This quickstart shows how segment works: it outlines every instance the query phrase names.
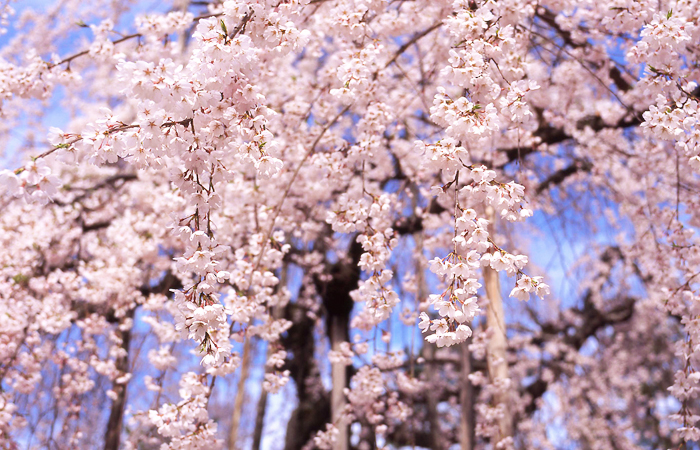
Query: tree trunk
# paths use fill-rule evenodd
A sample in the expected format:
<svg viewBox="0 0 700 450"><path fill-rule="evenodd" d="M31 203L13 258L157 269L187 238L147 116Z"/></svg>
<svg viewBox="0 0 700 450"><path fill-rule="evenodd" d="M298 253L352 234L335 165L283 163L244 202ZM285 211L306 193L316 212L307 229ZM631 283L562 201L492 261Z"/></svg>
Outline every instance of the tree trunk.
<svg viewBox="0 0 700 450"><path fill-rule="evenodd" d="M128 382L121 384L114 384L112 390L117 394L117 398L112 402L105 438L104 450L118 450L120 446L120 442L123 418L126 401L127 387ZM131 329L124 330L126 331L117 330L117 335L122 339L121 346L123 352L116 360L115 364L116 368L120 374L127 374L129 371L128 359L130 345ZM124 319L133 319L134 315L134 309L131 309Z"/></svg>
<svg viewBox="0 0 700 450"><path fill-rule="evenodd" d="M253 443L252 450L260 450L261 441L264 422L264 418L266 409L267 399L267 391L263 388L261 388L261 393L257 403L255 426L253 436Z"/></svg>
<svg viewBox="0 0 700 450"><path fill-rule="evenodd" d="M487 325L489 332L489 338L487 346L487 361L490 382L496 384L505 383L508 378L507 347L506 326L498 272L488 267L483 268L486 294L489 301L487 309ZM502 390L495 395L493 400L494 406L501 406L503 410L503 416L499 421L499 432L498 441L512 435L513 419L510 408L509 395L507 391ZM490 222L489 231L492 238L495 234L495 217L493 208L488 207L486 211L487 218Z"/></svg>
<svg viewBox="0 0 700 450"><path fill-rule="evenodd" d="M340 351L340 344L349 340L349 322L354 303L349 293L357 288L360 277L360 270L358 265L363 251L361 244L355 240L349 247L347 257L327 269L332 278L325 283L315 280L327 315L326 320L327 333L332 349L336 351ZM347 386L348 378L348 367L343 364L332 364L331 373L332 377L331 404L331 420L337 427L339 431L334 450L349 450L349 441L348 424L340 423L339 418L345 406L345 399L344 390Z"/></svg>
<svg viewBox="0 0 700 450"><path fill-rule="evenodd" d="M428 418L430 429L431 450L441 450L445 447L442 444L443 440L440 428L440 419L438 409L438 397L439 393L434 389L428 389L425 394ZM426 361L433 361L435 358L435 351L436 349L434 345L425 345L423 348ZM437 372L434 364L426 364L426 377L428 381L436 380Z"/></svg>
<svg viewBox="0 0 700 450"><path fill-rule="evenodd" d="M245 386L248 376L251 359L252 347L252 339L249 335L244 342L243 355L240 377L237 388L229 433L228 450L237 450L237 446L238 432L242 415L243 404L245 397Z"/></svg>
<svg viewBox="0 0 700 450"><path fill-rule="evenodd" d="M253 443L252 450L259 450L261 444L267 401L267 392L264 388L264 376L261 382L260 396L258 400L253 436ZM276 288L286 287L287 283L288 263L283 261L279 282ZM273 306L271 309L271 315L276 320L281 318L283 311L279 306ZM273 348L273 342L270 342L264 351L264 356L263 360L266 362L271 348ZM265 373L271 372L274 370L266 367Z"/></svg>
<svg viewBox="0 0 700 450"><path fill-rule="evenodd" d="M287 429L284 450L300 450L317 431L324 429L325 424L330 421L330 398L323 388L321 377L314 357L315 351L314 320L308 317L306 309L290 302L284 309L284 317L293 324L281 340L284 347L289 353L284 369L289 371L297 389L298 404L287 424Z"/></svg>
<svg viewBox="0 0 700 450"><path fill-rule="evenodd" d="M460 450L473 450L474 446L475 433L474 400L474 390L469 377L471 370L471 354L469 350L469 340L461 344L461 358L460 401L461 410L460 425Z"/></svg>
<svg viewBox="0 0 700 450"><path fill-rule="evenodd" d="M335 424L339 431L336 442L334 446L334 450L348 450L349 446L348 426L340 420L343 411L346 403L344 391L347 385L347 367L342 363L332 363L332 370L331 414L333 423ZM345 341L348 333L347 328L348 325L345 317L337 316L332 316L330 324L331 348L335 351L340 351L340 344Z"/></svg>

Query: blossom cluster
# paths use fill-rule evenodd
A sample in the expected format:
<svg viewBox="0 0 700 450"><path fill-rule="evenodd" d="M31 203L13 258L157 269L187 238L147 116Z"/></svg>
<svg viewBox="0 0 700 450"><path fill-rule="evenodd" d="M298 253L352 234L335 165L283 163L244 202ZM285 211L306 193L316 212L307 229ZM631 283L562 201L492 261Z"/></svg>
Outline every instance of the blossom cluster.
<svg viewBox="0 0 700 450"><path fill-rule="evenodd" d="M230 422L233 447L247 436L283 428L297 448L335 448L345 439L356 448L407 447L424 438L429 448L448 448L475 430L478 447L511 448L553 446L549 417L566 427L566 439L595 448L675 447L699 438L700 359L698 201L700 162L697 2L473 0L325 0L228 0L213 2L173 2L167 13L128 11L123 2L96 0L90 9L76 0L64 0L44 11L0 5L0 31L8 41L0 47L0 128L9 169L0 170L0 384L0 447L43 446L86 448L105 438L105 447L218 448ZM550 295L549 279L530 266L553 253L549 242L567 242L570 221L595 231L575 234L575 243L552 259L577 259L576 301L526 304L500 299L498 281L516 301ZM240 387L298 398L298 408L285 428L263 394L254 421L243 421L251 402L221 400L236 381ZM313 430L297 425L305 411L314 411ZM528 256L522 234L528 225L533 245ZM414 341L416 323L426 340ZM332 398L332 417L322 418Z"/></svg>

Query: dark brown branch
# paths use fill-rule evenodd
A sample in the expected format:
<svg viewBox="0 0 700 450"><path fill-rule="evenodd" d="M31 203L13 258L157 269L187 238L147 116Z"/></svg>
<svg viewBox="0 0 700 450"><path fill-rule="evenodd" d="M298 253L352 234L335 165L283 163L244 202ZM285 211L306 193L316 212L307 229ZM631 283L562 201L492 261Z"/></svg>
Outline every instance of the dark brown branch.
<svg viewBox="0 0 700 450"><path fill-rule="evenodd" d="M229 37L230 38L234 38L240 33L241 33L245 32L245 28L248 22L251 20L254 15L254 13L252 14L246 13L239 24L233 31Z"/></svg>
<svg viewBox="0 0 700 450"><path fill-rule="evenodd" d="M567 46L575 48L585 47L589 45L587 41L581 42L574 42L570 31L564 30L556 23L556 17L554 13L543 7L539 7L535 15L536 17L540 19L555 31L562 39Z"/></svg>
<svg viewBox="0 0 700 450"><path fill-rule="evenodd" d="M426 29L415 34L396 51L391 60L389 60L385 66L385 68L389 67L392 64L412 45L422 38L438 28L444 23L440 21L434 24Z"/></svg>
<svg viewBox="0 0 700 450"><path fill-rule="evenodd" d="M59 206L65 206L79 202L84 199L89 195L105 187L109 187L115 190L122 186L116 186L119 181L125 182L132 181L138 179L137 174L117 174L106 178L93 186L87 187L80 187L70 188L64 186L65 191L84 191L71 200L67 202L59 200L55 200L52 202ZM83 224L83 230L89 231Z"/></svg>
<svg viewBox="0 0 700 450"><path fill-rule="evenodd" d="M605 123L602 119L596 116L587 117L577 122L577 129L582 130L589 127L596 132L606 129L616 129L634 127L641 124L640 115L632 117L626 116L619 119L616 123L612 124ZM553 145L559 144L575 138L560 128L551 127L550 125L541 123L540 127L533 133L534 137L540 138L540 144ZM507 161L496 167L501 169L510 164L538 151L537 146L526 147L504 148L497 150L505 153L507 157ZM541 115L541 111L538 111L538 115Z"/></svg>
<svg viewBox="0 0 700 450"><path fill-rule="evenodd" d="M594 292L590 289L584 294L583 307L569 309L573 314L559 315L564 317L573 315L577 317L576 321L579 325L573 323L549 322L540 325L541 331L539 335L532 338L531 343L542 347L546 342L558 340L577 351L581 348L589 338L596 335L598 331L608 326L626 322L633 316L637 298L630 296L623 297L613 304L611 308L604 310L598 309L593 300ZM525 409L526 414L530 414L537 409L537 401L548 389L550 383L540 378L533 383L526 387L525 391L530 397L530 402ZM615 246L610 246L601 254L600 260L610 268L619 261L624 261L624 256L619 248ZM558 377L563 372L556 367L564 357L563 355L546 364ZM603 276L610 275L603 272Z"/></svg>
<svg viewBox="0 0 700 450"><path fill-rule="evenodd" d="M57 66L64 64L69 63L75 59L90 53L90 50L84 50L65 58L57 63L47 63L48 68L51 69ZM112 41L114 45L121 43L134 38L140 38L142 35L139 33L128 35L123 37Z"/></svg>
<svg viewBox="0 0 700 450"><path fill-rule="evenodd" d="M588 161L577 161L569 166L553 173L543 181L540 184L536 189L536 194L539 194L553 186L557 186L571 176L577 173L591 170L592 166Z"/></svg>
<svg viewBox="0 0 700 450"><path fill-rule="evenodd" d="M581 48L590 47L589 41L575 42L571 35L571 31L563 30L556 22L556 16L550 10L540 7L538 12L536 13L536 17L540 19L554 30L562 39L566 45L572 48ZM608 73L610 77L620 91L629 91L632 87L623 77L619 69L613 65ZM595 66L600 67L592 63Z"/></svg>
<svg viewBox="0 0 700 450"><path fill-rule="evenodd" d="M632 87L623 77L619 69L615 65L610 69L609 74L612 80L615 84L618 89L622 91L629 91Z"/></svg>
<svg viewBox="0 0 700 450"><path fill-rule="evenodd" d="M637 299L633 297L625 298L610 310L603 312L594 307L590 299L590 291L583 310L577 310L583 320L581 326L544 324L542 328L550 332L555 330L559 331L556 336L545 334L533 340L533 343L543 343L560 337L562 333L567 333L561 338L562 342L578 351L588 339L593 336L601 329L607 326L626 322L632 317ZM525 391L530 397L530 401L525 410L525 414L531 414L538 408L537 401L548 389L550 383L539 377L535 382L526 387ZM562 361L563 356L546 364L557 376L561 375L561 370L556 368L557 364ZM568 334L569 330L574 330L572 334Z"/></svg>

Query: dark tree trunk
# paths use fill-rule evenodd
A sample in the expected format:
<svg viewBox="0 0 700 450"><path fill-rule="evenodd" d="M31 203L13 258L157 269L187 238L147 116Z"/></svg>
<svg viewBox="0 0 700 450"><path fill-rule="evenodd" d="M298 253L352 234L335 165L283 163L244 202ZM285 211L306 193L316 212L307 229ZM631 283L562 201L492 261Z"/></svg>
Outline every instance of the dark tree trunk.
<svg viewBox="0 0 700 450"><path fill-rule="evenodd" d="M285 450L299 450L320 430L325 430L325 425L332 422L330 394L323 389L318 367L314 357L315 342L314 337L314 321L306 316L306 309L290 303L285 310L285 318L293 323L282 343L291 356L285 365L296 385L299 404L293 413L287 427ZM352 242L347 258L327 267L327 271L332 277L327 283L315 279L316 288L322 300L326 315L326 331L332 341L349 339L349 320L354 304L349 292L357 289L360 278L359 260L363 251L360 243ZM345 378L345 383L350 378L352 369L348 368Z"/></svg>
<svg viewBox="0 0 700 450"><path fill-rule="evenodd" d="M126 403L127 387L128 383L122 384L114 384L112 390L116 393L117 397L112 404L106 430L104 450L118 450L120 446L120 442L123 418ZM116 368L121 374L125 374L129 372L129 364L128 364L131 333L131 329L124 330L126 331L117 330L117 334L122 339L121 348L125 351L117 359L115 363ZM135 310L131 309L125 318L128 319L133 319Z"/></svg>
<svg viewBox="0 0 700 450"><path fill-rule="evenodd" d="M313 436L315 432L324 428L325 424L330 420L330 400L328 394L324 391L319 371L314 358L315 345L314 336L314 320L306 315L306 309L291 303L285 308L285 317L293 323L282 342L289 354L285 364L285 369L289 370L297 388L298 406L293 412L287 426L287 431L285 441L285 450L297 450L302 448Z"/></svg>

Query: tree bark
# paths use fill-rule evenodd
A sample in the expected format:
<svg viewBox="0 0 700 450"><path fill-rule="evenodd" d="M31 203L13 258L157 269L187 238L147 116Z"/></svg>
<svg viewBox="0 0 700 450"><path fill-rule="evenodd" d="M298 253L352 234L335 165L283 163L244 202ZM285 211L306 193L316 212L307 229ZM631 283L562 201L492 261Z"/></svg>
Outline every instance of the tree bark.
<svg viewBox="0 0 700 450"><path fill-rule="evenodd" d="M252 450L259 450L261 444L264 421L267 403L267 392L264 388L264 376L261 381L260 396L258 400L253 436L253 443ZM287 286L288 262L283 262L279 282L276 289ZM274 319L279 319L282 315L282 309L278 306L273 306L271 309L271 314ZM274 348L273 342L270 342L264 352L264 357L263 359L266 363L270 349ZM265 374L274 370L266 366Z"/></svg>
<svg viewBox="0 0 700 450"><path fill-rule="evenodd" d="M487 325L489 332L489 338L487 346L487 361L489 377L492 384L504 384L508 378L507 347L506 326L498 272L487 266L483 270L485 291L489 302L487 309ZM500 406L503 410L503 415L499 422L499 432L498 441L511 436L513 432L513 419L509 399L509 393L504 388L497 393L493 399L494 406ZM495 233L495 216L493 208L489 207L486 210L486 216L490 223L489 228L489 234L493 237Z"/></svg>
<svg viewBox="0 0 700 450"><path fill-rule="evenodd" d="M267 402L267 391L261 388L261 393L257 403L255 426L253 436L253 443L252 450L259 450L261 443L264 420Z"/></svg>
<svg viewBox="0 0 700 450"><path fill-rule="evenodd" d="M362 246L355 240L349 247L347 257L328 268L331 279L325 283L316 281L326 313L326 326L331 348L336 351L340 351L340 344L349 340L349 322L354 303L350 295L351 291L357 288L360 277L359 261L363 252ZM344 390L347 386L348 378L348 367L343 364L332 364L331 369L332 382L331 399L331 420L339 431L333 450L349 450L349 438L348 425L338 420L345 406L345 399Z"/></svg>
<svg viewBox="0 0 700 450"><path fill-rule="evenodd" d="M429 389L425 394L428 419L430 428L430 436L431 444L430 448L433 450L442 450L443 448L441 434L439 413L437 409L439 392L434 389ZM431 364L426 367L426 377L428 381L435 380L437 379L437 371L435 365ZM424 348L425 360L433 360L435 356L435 345L425 345Z"/></svg>
<svg viewBox="0 0 700 450"><path fill-rule="evenodd" d="M469 377L471 370L471 354L469 350L469 340L461 344L461 369L460 404L461 408L460 427L460 450L473 450L474 446L475 433L474 400L474 390Z"/></svg>
<svg viewBox="0 0 700 450"><path fill-rule="evenodd" d="M314 320L307 315L307 310L294 303L289 303L284 310L284 317L292 323L291 327L281 340L284 347L289 353L284 369L289 371L297 389L298 404L288 421L285 439L285 450L298 450L306 444L316 431L322 430L331 417L330 410L330 397L324 390L320 374L314 357L315 351Z"/></svg>
<svg viewBox="0 0 700 450"><path fill-rule="evenodd" d="M120 442L124 411L126 403L127 383L121 384L114 384L112 389L118 396L112 403L105 436L104 450L118 450L120 446ZM120 374L126 374L130 371L128 363L131 333L131 329L126 330L117 330L117 333L122 340L121 345L123 352L115 361L116 368ZM134 309L131 309L124 319L133 319L134 315Z"/></svg>
<svg viewBox="0 0 700 450"><path fill-rule="evenodd" d="M237 388L229 433L228 450L237 450L238 431L240 426L240 422L242 414L243 404L245 397L245 386L248 376L251 358L252 348L252 337L246 337L243 350L243 356L240 377Z"/></svg>
<svg viewBox="0 0 700 450"><path fill-rule="evenodd" d="M332 363L332 369L331 415L333 423L335 424L339 431L336 442L334 446L334 450L348 450L349 446L348 426L340 420L346 403L344 390L347 385L347 367L342 363ZM346 340L348 323L346 317L336 316L332 316L330 322L331 349L335 351L340 351L340 344Z"/></svg>

